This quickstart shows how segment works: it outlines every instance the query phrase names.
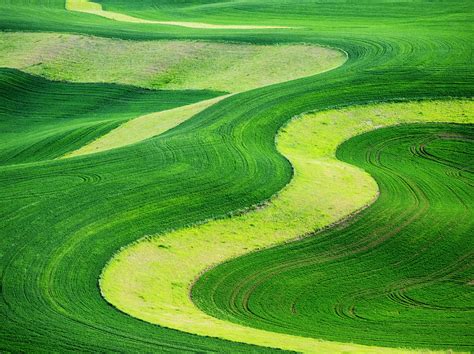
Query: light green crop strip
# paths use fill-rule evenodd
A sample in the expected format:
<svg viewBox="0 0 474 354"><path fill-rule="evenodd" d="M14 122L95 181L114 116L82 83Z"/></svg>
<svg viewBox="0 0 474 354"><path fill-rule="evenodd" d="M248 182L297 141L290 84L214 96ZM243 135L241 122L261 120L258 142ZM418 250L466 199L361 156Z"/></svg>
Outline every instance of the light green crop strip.
<svg viewBox="0 0 474 354"><path fill-rule="evenodd" d="M224 261L256 250L292 240L334 223L369 204L376 198L378 192L376 183L367 173L353 166L343 163L335 158L335 150L343 141L357 134L384 126L413 122L445 122L474 123L474 102L469 100L454 101L433 101L378 104L310 114L294 120L280 132L277 141L278 149L293 163L295 174L291 183L269 202L266 206L238 216L214 221L161 235L149 236L122 250L112 259L104 270L100 282L102 294L108 301L119 309L137 318L167 327L198 334L264 346L307 352L358 352L363 353L408 352L404 350L365 346L348 343L339 343L264 331L220 320L201 312L193 303L190 297L190 290L195 280L208 269Z"/></svg>
<svg viewBox="0 0 474 354"><path fill-rule="evenodd" d="M147 24L153 24L178 26L196 29L235 29L242 30L265 29L291 28L286 26L269 26L247 25L220 25L194 22L172 21L156 21L143 19L115 12L107 11L103 10L101 4L86 0L66 0L66 9L72 11L87 13L96 15L113 20L132 23Z"/></svg>
<svg viewBox="0 0 474 354"><path fill-rule="evenodd" d="M212 105L231 95L224 95L215 98L184 106L165 111L157 112L141 116L126 122L115 129L84 146L72 152L61 157L63 158L72 157L99 152L108 150L139 142L160 134L178 125Z"/></svg>

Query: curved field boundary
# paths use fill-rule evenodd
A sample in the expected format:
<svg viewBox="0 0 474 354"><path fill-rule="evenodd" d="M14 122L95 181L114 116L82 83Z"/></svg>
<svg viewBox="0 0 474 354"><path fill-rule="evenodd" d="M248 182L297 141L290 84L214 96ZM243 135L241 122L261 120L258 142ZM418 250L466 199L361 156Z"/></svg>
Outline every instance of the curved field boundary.
<svg viewBox="0 0 474 354"><path fill-rule="evenodd" d="M474 209L474 168L474 124L421 124L398 125L355 136L338 147L336 156L341 160L364 169L376 180L380 190L380 196L374 204L349 221L307 238L235 259L206 272L192 288L192 298L203 311L220 319L265 330L334 341L347 341L374 346L435 349L473 352L474 346L474 294L470 283L474 277Z"/></svg>
<svg viewBox="0 0 474 354"><path fill-rule="evenodd" d="M112 84L79 83L59 82L28 74L15 69L0 68L0 98L2 102L0 116L0 166L51 160L82 147L113 130L130 119L157 111L163 111L211 99L222 93L202 90L188 90L184 91L174 90L148 90L132 86Z"/></svg>
<svg viewBox="0 0 474 354"><path fill-rule="evenodd" d="M101 296L96 282L105 264L117 249L145 235L162 233L250 206L268 198L286 185L292 177L290 164L275 151L274 138L277 130L292 117L302 112L401 98L472 97L471 33L466 25L473 16L468 2L445 3L388 2L317 2L321 11L307 11L307 1L244 1L251 4L244 12L233 8L234 2L227 2L210 17L204 14L198 17L200 22L229 21L228 13L236 23L258 23L278 13L280 24L300 26L300 30L250 31L192 30L175 26L156 26L121 22L65 10L63 1L6 0L0 5L1 29L8 30L73 32L131 39L200 39L263 43L293 41L340 47L350 54L347 64L332 72L230 97L156 138L100 154L1 168L2 193L0 253L2 280L0 346L7 351L190 351L242 352L266 349L171 330L142 321L115 310ZM122 2L124 9L137 2ZM174 12L172 8L164 13L169 17Z"/></svg>
<svg viewBox="0 0 474 354"><path fill-rule="evenodd" d="M65 154L62 158L72 157L105 151L139 142L146 139L159 135L173 128L213 105L239 92L229 94L220 96L192 104L167 110L144 115L127 121L104 135L72 152ZM342 57L336 56L330 59L325 56L317 65L318 70L310 75L320 74L337 68L344 64L347 59L347 55L345 52ZM282 83L274 78L271 82L267 82L261 87ZM326 52L344 53L339 50L319 47ZM287 77L288 81L300 78L296 73L294 77Z"/></svg>
<svg viewBox="0 0 474 354"><path fill-rule="evenodd" d="M344 64L348 58L346 53L341 50L313 45L245 45L188 41L138 42L74 35L62 35L51 33L0 33L0 43L6 47L0 54L0 66L15 68L54 80L69 81L73 78L79 83L100 82L133 84L138 91L141 87L158 89L162 91L143 91L157 96L164 95L163 87L174 90L186 90L193 96L192 87L211 87L217 91L237 93L321 73L332 70ZM61 157L70 157L99 152L135 143L160 134L174 127L214 104L230 96L230 94L167 110L150 113L131 119L125 119L122 124L75 150L69 152ZM215 63L222 72L214 77L212 83L205 83L203 78L208 78L211 73L206 67ZM164 56L172 65L163 67L163 61L150 59L155 52L166 52ZM132 80L128 70L128 65L132 60L135 64L133 69L147 73L137 74ZM218 59L214 58L206 64L208 57L217 56L219 51L229 52L232 54L222 54ZM172 80L157 87L150 82L157 81L164 81ZM263 64L269 55L272 59L266 63L271 69ZM192 76L183 83L181 82L186 76ZM190 66L196 70L189 75ZM83 63L87 54L87 65ZM230 62L221 68L226 60ZM303 64L298 62L303 58ZM118 57L119 64L115 63Z"/></svg>
<svg viewBox="0 0 474 354"><path fill-rule="evenodd" d="M172 21L157 21L142 19L119 13L103 10L101 4L96 3L86 0L66 0L66 9L68 10L92 14L104 17L112 20L124 22L144 24L152 24L176 26L185 27L195 29L232 29L243 30L266 29L286 29L292 27L284 26L276 26L230 25L220 25L194 22Z"/></svg>
<svg viewBox="0 0 474 354"><path fill-rule="evenodd" d="M74 151L61 157L63 158L72 157L100 152L132 144L159 135L189 119L200 112L231 95L224 95L215 98L184 106L169 110L157 112L141 116L130 120L122 124L104 135Z"/></svg>
<svg viewBox="0 0 474 354"><path fill-rule="evenodd" d="M193 333L277 348L309 352L361 351L368 352L397 351L391 349L330 342L270 332L246 327L217 319L201 312L194 304L189 296L192 285L197 277L209 268L226 260L263 248L291 240L327 226L369 204L377 194L377 187L373 179L366 173L335 158L335 150L340 143L354 135L380 127L406 122L420 122L443 121L465 123L473 122L473 101L430 101L423 102L378 104L306 115L301 119L295 120L282 131L278 138L278 148L292 162L295 172L293 181L266 206L248 213L153 237L149 236L119 252L109 263L103 272L100 283L103 295L107 300L119 309L135 317L164 326Z"/></svg>
<svg viewBox="0 0 474 354"><path fill-rule="evenodd" d="M211 90L226 93L241 92L312 75L338 67L347 61L347 54L341 50L316 44L286 43L239 43L231 41L180 40L176 39L137 41L72 34L19 32L0 32L0 66L15 68L36 75L42 76L51 80L90 83L111 83L131 85L150 89L171 90Z"/></svg>

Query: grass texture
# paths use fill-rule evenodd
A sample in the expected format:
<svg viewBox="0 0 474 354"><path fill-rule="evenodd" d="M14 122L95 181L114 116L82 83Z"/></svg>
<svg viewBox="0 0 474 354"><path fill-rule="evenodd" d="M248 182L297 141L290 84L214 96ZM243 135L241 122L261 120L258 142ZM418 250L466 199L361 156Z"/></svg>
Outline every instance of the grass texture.
<svg viewBox="0 0 474 354"><path fill-rule="evenodd" d="M219 318L268 330L335 341L340 340L373 345L417 347L471 351L474 347L472 314L473 246L473 187L474 125L402 125L388 129L380 129L351 139L338 148L337 157L365 169L375 178L380 189L380 196L374 204L352 220L300 241L249 255L219 266L202 276L193 289L193 298L200 308Z"/></svg>
<svg viewBox="0 0 474 354"><path fill-rule="evenodd" d="M181 90L183 95L189 93L189 103L200 99L189 89L201 87L203 92L213 89L229 92L244 91L327 71L343 64L346 59L344 52L312 45L283 45L275 46L189 41L139 42L71 35L44 33L19 33L0 33L0 66L10 67L53 80L86 83L118 83L153 89ZM67 157L102 151L138 142L168 130L213 104L227 97L226 94L198 103L182 106L187 101L177 102L181 107L168 109L155 103L157 112L146 114L129 121L128 119L141 111L126 112L126 119L110 116L110 107L104 108L109 124L96 133L101 137L85 145L83 140L78 140L69 148L80 147L67 153ZM117 111L123 111L123 103L118 97L118 102L105 100L99 104L114 105ZM36 126L32 129L43 140L45 133ZM83 110L89 116L96 114L94 106ZM166 93L162 91L153 94L163 100ZM61 133L71 135L71 127ZM97 128L97 117L95 127L88 126L89 132ZM59 121L54 120L55 132ZM150 92L136 88L137 92ZM164 53L159 56L153 54L157 52ZM29 146L35 142L25 141ZM31 115L40 113L32 110ZM133 65L133 71L126 70ZM24 154L32 154L30 149ZM144 103L139 100L136 105ZM54 151L56 155L62 151ZM50 119L58 118L51 115ZM89 88L84 86L83 91Z"/></svg>
<svg viewBox="0 0 474 354"><path fill-rule="evenodd" d="M147 139L157 136L175 127L214 104L228 97L228 95L224 95L210 99L168 110L147 114L130 120L122 124L116 128L101 136L86 145L83 145L78 149L61 156L65 158L100 152L140 142Z"/></svg>
<svg viewBox="0 0 474 354"><path fill-rule="evenodd" d="M266 45L193 41L134 41L51 33L0 33L0 66L10 67L53 80L69 81L73 82L116 83L154 89L171 90L211 90L235 93L311 75L332 69L343 64L346 59L345 54L339 51L312 45L297 44L277 45Z"/></svg>
<svg viewBox="0 0 474 354"><path fill-rule="evenodd" d="M286 28L281 26L269 26L247 25L219 25L206 23L175 21L164 21L148 20L127 15L120 13L104 10L100 4L98 3L87 0L66 0L66 9L72 11L76 11L101 16L113 20L123 22L166 25L187 27L197 29L236 29L247 30L267 28Z"/></svg>
<svg viewBox="0 0 474 354"><path fill-rule="evenodd" d="M101 278L101 290L106 299L121 310L143 320L188 332L285 349L308 352L384 352L380 347L369 348L356 345L328 342L306 338L285 335L244 327L203 314L191 301L189 294L196 278L209 268L237 256L310 234L315 230L324 228L372 202L378 191L377 184L368 174L359 169L343 163L335 157L337 147L352 136L380 127L409 122L428 122L445 121L474 124L473 101L434 101L421 102L380 104L328 111L304 116L291 122L278 136L278 148L290 161L294 168L294 179L270 203L254 211L153 237L148 237L119 252L105 268ZM228 267L222 274L230 271ZM243 320L240 324L249 324Z"/></svg>
<svg viewBox="0 0 474 354"><path fill-rule="evenodd" d="M345 65L325 73L237 94L213 105L177 127L146 141L110 151L67 159L48 160L71 150L70 144L61 144L43 156L39 154L0 166L0 234L1 321L0 346L4 351L222 351L234 352L266 350L258 347L175 331L141 321L116 310L101 297L98 280L104 265L118 249L146 235L165 232L211 218L218 218L268 199L287 184L293 175L291 165L275 148L274 135L289 119L303 112L387 100L473 96L472 57L472 6L469 1L431 2L418 1L400 2L375 1L371 2L269 1L195 2L191 5L173 1L101 1L104 9L144 18L158 16L160 20L171 20L223 24L294 26L290 29L210 30L115 21L89 14L67 11L62 0L0 0L0 30L9 31L74 33L132 40L197 40L259 44L318 44L341 48L349 55ZM91 100L88 89L78 96L61 96L64 90L58 90L40 101L46 117L65 113L75 104ZM0 114L21 109L21 97L31 95L25 83L15 96L1 96ZM135 93L123 108L123 112L143 109ZM97 126L90 137L103 134ZM27 124L21 129L27 135Z"/></svg>
<svg viewBox="0 0 474 354"><path fill-rule="evenodd" d="M76 84L51 81L13 69L0 69L0 98L2 102L2 110L0 114L0 165L24 163L52 159L79 148L136 116L156 111L165 110L218 96L221 92L191 90L181 91L153 91L130 86L103 84Z"/></svg>

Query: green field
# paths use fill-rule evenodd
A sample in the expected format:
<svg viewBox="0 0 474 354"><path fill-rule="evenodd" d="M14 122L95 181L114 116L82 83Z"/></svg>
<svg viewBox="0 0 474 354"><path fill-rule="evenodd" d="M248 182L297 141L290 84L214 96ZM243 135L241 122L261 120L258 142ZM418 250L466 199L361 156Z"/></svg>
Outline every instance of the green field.
<svg viewBox="0 0 474 354"><path fill-rule="evenodd" d="M201 89L235 93L311 75L337 67L346 60L345 54L339 51L308 44L261 45L236 43L170 40L164 41L136 41L53 33L15 33L0 33L0 66L15 68L53 80L76 82L115 83L138 86L153 89L178 90Z"/></svg>
<svg viewBox="0 0 474 354"><path fill-rule="evenodd" d="M382 351L381 347L474 351L472 239L473 83L472 57L473 14L471 1L433 1L205 0L97 0L104 12L121 14L114 17L68 10L64 0L0 0L0 290L0 351L172 351L227 352L274 351L276 338L285 338L285 349L333 352ZM174 305L176 314L191 305L196 314L222 325L212 333L197 330L183 319L163 323L152 302L125 310L116 304L143 295L139 292L115 292L116 299L107 298L104 266L144 243L125 247L147 236L152 250L180 244L179 236L202 226L254 218L255 213L272 213L272 204L299 182L298 163L290 154L300 150L300 163L312 165L305 155L319 149L328 155L344 140L363 132L340 145L330 167L310 174L315 193L295 192L291 203L279 207L282 216L300 206L308 218L284 225L292 236L274 234L280 241L309 236L275 248L271 232L263 235L268 241L215 260L213 268L196 282L189 302L188 279L174 285L186 301ZM344 217L370 201L376 192L374 177L380 193L377 201L352 219L312 236L318 228ZM313 134L327 129L334 134L337 121L344 134L322 146ZM196 231L196 248L206 244L206 251L217 245L217 236ZM171 258L163 275L186 269L177 258ZM113 290L132 280L120 274L109 279ZM154 268L153 259L134 254L144 270ZM433 121L465 124L408 124L380 129L381 125ZM152 23L146 21L206 24L199 27ZM225 332L237 326L247 334L230 337ZM64 159L73 151L102 152ZM152 272L145 272L145 287L156 281ZM193 237L181 245L193 249ZM143 318L142 310L152 309L150 318ZM331 212L310 208L319 203ZM363 125L356 129L350 125L356 121ZM331 194L330 186L343 186ZM203 103L229 93L233 95ZM294 137L294 145L284 137Z"/></svg>
<svg viewBox="0 0 474 354"><path fill-rule="evenodd" d="M0 114L0 165L9 165L53 159L78 148L109 131L124 122L143 114L173 108L218 96L220 92L191 90L181 91L153 91L130 86L102 84L76 84L50 81L12 69L0 69L0 95L3 105Z"/></svg>
<svg viewBox="0 0 474 354"><path fill-rule="evenodd" d="M303 240L231 261L204 274L193 288L193 300L206 312L220 318L273 331L330 340L377 345L419 348L469 350L473 347L472 288L473 241L472 236L473 172L472 168L474 131L473 126L447 125L403 125L395 128L381 129L353 138L340 146L337 152L338 158L367 170L376 180L380 190L380 197L372 206L349 221Z"/></svg>
<svg viewBox="0 0 474 354"><path fill-rule="evenodd" d="M373 202L378 193L377 183L368 174L352 165L345 164L336 158L337 147L352 136L380 127L411 122L433 122L447 121L468 124L474 122L473 101L444 101L426 101L369 105L309 114L294 120L279 133L277 140L278 150L288 158L294 169L294 176L291 182L263 207L231 218L213 221L150 238L149 236L119 252L105 268L100 281L102 293L106 299L119 309L143 320L184 331L279 348L308 352L334 351L357 352L384 352L380 347L366 347L311 339L260 331L204 315L192 302L189 294L196 279L209 268L240 255L292 240L324 228Z"/></svg>

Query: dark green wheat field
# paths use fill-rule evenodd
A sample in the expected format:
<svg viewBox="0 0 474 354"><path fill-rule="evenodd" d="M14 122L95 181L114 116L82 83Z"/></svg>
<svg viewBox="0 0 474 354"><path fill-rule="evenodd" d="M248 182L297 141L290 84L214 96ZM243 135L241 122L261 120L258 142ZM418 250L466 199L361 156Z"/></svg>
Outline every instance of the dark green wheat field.
<svg viewBox="0 0 474 354"><path fill-rule="evenodd" d="M0 0L0 352L255 352L280 351L373 353L442 352L474 352L474 2L466 0L435 1L369 0L145 0ZM120 126L122 135L112 135L113 146L85 154L73 152L105 137ZM304 140L306 151L324 151L323 161L310 154L305 161L286 154ZM186 115L186 106L232 93ZM361 129L337 121L341 111ZM268 212L271 217L256 228L254 220ZM236 234L232 244L219 233ZM302 119L309 128L290 128ZM318 126L339 126L324 134ZM144 118L148 125L126 125ZM167 118L166 129L154 132ZM322 147L332 141L337 148ZM316 138L303 139L310 131Z"/></svg>

